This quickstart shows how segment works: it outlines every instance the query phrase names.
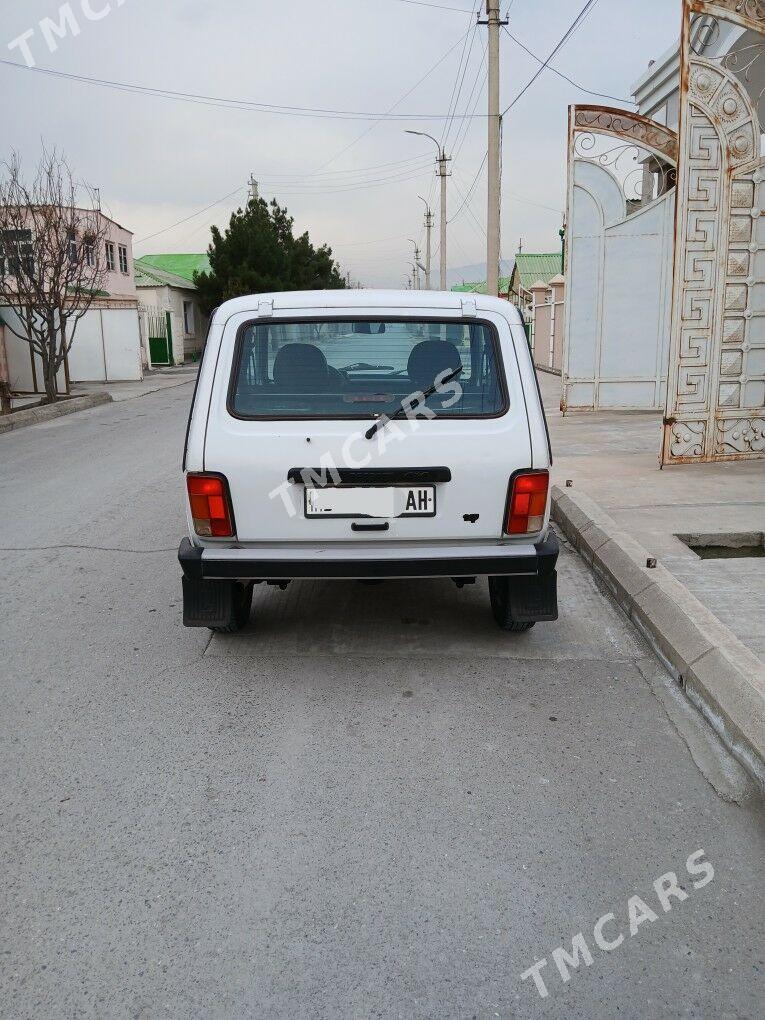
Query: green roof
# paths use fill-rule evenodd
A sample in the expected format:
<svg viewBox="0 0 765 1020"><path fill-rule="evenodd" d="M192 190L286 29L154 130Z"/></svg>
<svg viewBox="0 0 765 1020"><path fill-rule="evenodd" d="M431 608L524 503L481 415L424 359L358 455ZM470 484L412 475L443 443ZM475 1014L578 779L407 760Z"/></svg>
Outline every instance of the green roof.
<svg viewBox="0 0 765 1020"><path fill-rule="evenodd" d="M456 285L451 288L451 292L464 293L486 293L486 282L482 281L469 283L465 282L461 284ZM506 294L509 288L510 282L510 278L502 276L499 280L499 294Z"/></svg>
<svg viewBox="0 0 765 1020"><path fill-rule="evenodd" d="M547 283L556 276L562 274L563 266L562 253L560 251L553 253L518 253L515 257L516 264L513 277L518 276L521 287L527 290L538 280Z"/></svg>
<svg viewBox="0 0 765 1020"><path fill-rule="evenodd" d="M150 267L135 260L135 282L137 288L153 288L166 286L189 291L196 291L196 286L185 278L154 267Z"/></svg>
<svg viewBox="0 0 765 1020"><path fill-rule="evenodd" d="M183 279L192 284L195 273L210 270L209 256L205 254L165 254L147 255L135 260L137 267L153 268Z"/></svg>

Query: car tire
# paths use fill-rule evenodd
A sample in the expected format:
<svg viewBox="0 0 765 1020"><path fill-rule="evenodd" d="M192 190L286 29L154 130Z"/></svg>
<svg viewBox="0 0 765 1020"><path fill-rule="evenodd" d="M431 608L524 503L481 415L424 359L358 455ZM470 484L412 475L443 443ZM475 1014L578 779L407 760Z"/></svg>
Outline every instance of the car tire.
<svg viewBox="0 0 765 1020"><path fill-rule="evenodd" d="M246 584L234 583L233 585L231 614L227 623L213 626L208 629L215 633L234 633L243 629L249 621L251 610L253 594L253 583Z"/></svg>
<svg viewBox="0 0 765 1020"><path fill-rule="evenodd" d="M534 622L521 622L514 619L511 613L510 590L512 579L505 576L493 576L488 578L491 607L494 618L499 627L504 631L519 633L528 631L534 626Z"/></svg>

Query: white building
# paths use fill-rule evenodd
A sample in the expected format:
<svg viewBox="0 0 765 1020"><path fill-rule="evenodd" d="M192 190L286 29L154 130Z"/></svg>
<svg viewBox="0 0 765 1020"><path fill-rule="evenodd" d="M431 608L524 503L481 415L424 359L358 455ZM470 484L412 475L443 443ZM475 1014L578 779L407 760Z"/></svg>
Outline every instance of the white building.
<svg viewBox="0 0 765 1020"><path fill-rule="evenodd" d="M142 351L138 314L138 298L135 284L132 249L133 233L99 212L107 228L103 251L94 255L104 261L106 272L103 288L77 326L73 344L58 377L59 392L68 392L69 384L77 382L140 380L143 376L144 355ZM15 334L7 324L12 323L17 330L22 331L22 324L13 310L7 306L0 308L0 342L4 347L11 392L20 394L45 392L39 356L33 354L30 345Z"/></svg>

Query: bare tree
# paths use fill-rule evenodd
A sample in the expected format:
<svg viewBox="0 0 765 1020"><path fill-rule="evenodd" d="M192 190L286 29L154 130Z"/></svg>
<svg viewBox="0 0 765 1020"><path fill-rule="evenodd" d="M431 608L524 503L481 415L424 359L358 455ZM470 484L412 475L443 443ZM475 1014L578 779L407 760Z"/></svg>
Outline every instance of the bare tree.
<svg viewBox="0 0 765 1020"><path fill-rule="evenodd" d="M45 403L58 399L56 377L74 341L78 325L101 291L106 278L105 244L108 230L107 220L101 215L96 190L75 181L66 160L55 152L44 150L31 185L24 181L19 156L14 153L8 161L0 165L3 178L0 182L0 305L11 308L16 316L4 315L5 325L17 336L28 343L41 362L45 388Z"/></svg>

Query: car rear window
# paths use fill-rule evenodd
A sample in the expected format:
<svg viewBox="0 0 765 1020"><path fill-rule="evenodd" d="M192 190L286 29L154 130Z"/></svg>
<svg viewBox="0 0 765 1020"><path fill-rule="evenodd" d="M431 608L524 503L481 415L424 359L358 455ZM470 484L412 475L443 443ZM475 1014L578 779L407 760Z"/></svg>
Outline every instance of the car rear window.
<svg viewBox="0 0 765 1020"><path fill-rule="evenodd" d="M246 324L239 333L229 395L229 411L239 418L374 418L395 408L402 399L425 390L446 372L462 367L454 383L444 385L424 402L437 417L494 417L506 411L506 399L495 329L487 323L423 320L393 320L346 319Z"/></svg>

